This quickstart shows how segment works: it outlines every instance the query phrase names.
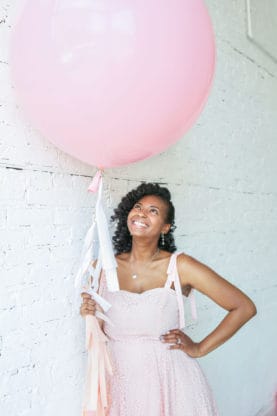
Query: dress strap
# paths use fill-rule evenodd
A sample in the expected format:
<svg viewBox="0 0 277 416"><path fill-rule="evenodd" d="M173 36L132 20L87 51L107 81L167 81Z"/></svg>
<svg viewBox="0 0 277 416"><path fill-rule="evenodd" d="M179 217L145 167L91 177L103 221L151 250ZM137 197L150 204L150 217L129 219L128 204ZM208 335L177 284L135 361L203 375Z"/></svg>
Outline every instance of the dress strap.
<svg viewBox="0 0 277 416"><path fill-rule="evenodd" d="M177 267L177 256L182 252L177 252L172 254L170 260L167 271L168 277L166 282L165 287L169 288L174 281L174 285L177 297L179 312L179 325L180 329L185 328L184 300ZM197 320L196 301L195 303L194 289L192 288L188 297L190 301L192 319Z"/></svg>

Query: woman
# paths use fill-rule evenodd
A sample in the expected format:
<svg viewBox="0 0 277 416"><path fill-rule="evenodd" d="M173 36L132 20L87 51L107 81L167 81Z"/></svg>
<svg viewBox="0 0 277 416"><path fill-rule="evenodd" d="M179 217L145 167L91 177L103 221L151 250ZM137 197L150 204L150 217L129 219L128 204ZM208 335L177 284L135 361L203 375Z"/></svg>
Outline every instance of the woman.
<svg viewBox="0 0 277 416"><path fill-rule="evenodd" d="M99 293L113 305L106 314L114 322L113 326L99 319L103 330L108 338L107 346L110 353L114 374L108 378L108 390L109 404L106 415L114 416L217 416L218 411L211 388L196 358L206 355L229 339L236 331L256 314L256 307L249 297L210 268L185 253L176 254L173 234L174 228L174 209L168 189L152 183L144 183L126 195L115 210L111 220L116 221L116 230L113 240L118 268L119 291L113 292L108 291L103 270L100 279ZM193 341L182 329L184 327L183 294L188 296L192 288L199 291L210 298L228 312L225 317L215 329L200 342ZM80 309L81 315L94 314L96 309L102 310L88 294L82 292L83 302Z"/></svg>

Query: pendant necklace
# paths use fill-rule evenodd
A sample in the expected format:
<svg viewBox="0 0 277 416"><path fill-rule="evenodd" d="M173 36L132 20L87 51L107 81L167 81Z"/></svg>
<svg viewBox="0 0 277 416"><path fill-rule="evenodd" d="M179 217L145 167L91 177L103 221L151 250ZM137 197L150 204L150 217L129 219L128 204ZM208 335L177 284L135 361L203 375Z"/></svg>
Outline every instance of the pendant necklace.
<svg viewBox="0 0 277 416"><path fill-rule="evenodd" d="M151 256L150 260L144 264L143 268L145 271L145 269L153 260L159 253L160 251L160 249L158 248L155 253ZM129 262L131 271L131 277L134 279L138 278L139 276L132 268L130 263Z"/></svg>

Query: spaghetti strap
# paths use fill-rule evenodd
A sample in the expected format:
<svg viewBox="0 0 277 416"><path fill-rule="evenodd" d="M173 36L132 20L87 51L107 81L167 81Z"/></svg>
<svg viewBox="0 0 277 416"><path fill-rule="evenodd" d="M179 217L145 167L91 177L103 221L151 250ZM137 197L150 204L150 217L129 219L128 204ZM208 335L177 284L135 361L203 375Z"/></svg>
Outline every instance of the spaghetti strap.
<svg viewBox="0 0 277 416"><path fill-rule="evenodd" d="M179 311L179 328L181 329L185 327L184 301L180 280L177 267L177 257L181 252L172 253L169 263L167 271L168 277L165 285L166 289L171 287L172 282L174 282L174 287L176 292ZM194 289L192 288L188 297L190 301L192 319L197 320L196 303L194 293Z"/></svg>

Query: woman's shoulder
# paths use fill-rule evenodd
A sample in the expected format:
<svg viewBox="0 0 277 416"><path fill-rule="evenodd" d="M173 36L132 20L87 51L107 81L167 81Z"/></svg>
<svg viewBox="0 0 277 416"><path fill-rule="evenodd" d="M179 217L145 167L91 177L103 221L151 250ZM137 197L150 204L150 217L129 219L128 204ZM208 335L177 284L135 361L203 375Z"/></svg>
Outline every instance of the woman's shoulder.
<svg viewBox="0 0 277 416"><path fill-rule="evenodd" d="M171 258L174 253L164 250L160 250L160 259L167 259Z"/></svg>
<svg viewBox="0 0 277 416"><path fill-rule="evenodd" d="M176 260L177 264L178 271L180 272L184 272L189 270L189 269L201 264L197 259L190 255L184 252L179 252Z"/></svg>
<svg viewBox="0 0 277 416"><path fill-rule="evenodd" d="M116 260L123 260L123 261L128 259L130 254L130 252L121 252L123 253L119 253L115 255Z"/></svg>

